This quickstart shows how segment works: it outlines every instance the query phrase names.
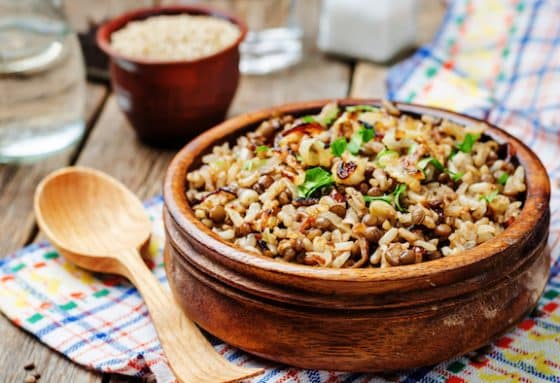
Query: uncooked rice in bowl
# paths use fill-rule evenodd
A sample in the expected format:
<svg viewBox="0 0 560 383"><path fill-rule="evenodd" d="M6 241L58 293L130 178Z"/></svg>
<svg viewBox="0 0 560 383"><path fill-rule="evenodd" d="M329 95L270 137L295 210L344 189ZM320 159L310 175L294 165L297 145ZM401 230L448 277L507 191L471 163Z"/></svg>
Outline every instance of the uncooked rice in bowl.
<svg viewBox="0 0 560 383"><path fill-rule="evenodd" d="M181 15L165 15L153 16L146 19L130 22L124 27L111 34L111 46L115 51L130 57L163 61L192 60L212 55L234 43L241 33L237 26L226 20L212 16L179 14Z"/></svg>
<svg viewBox="0 0 560 383"><path fill-rule="evenodd" d="M386 267L411 264L459 254L500 234L520 213L526 190L524 168L518 165L508 144L500 144L484 134L486 125L482 123L465 127L452 122L425 115L417 117L401 113L392 103L384 102L382 109L364 104L342 108L334 103L326 104L319 114L300 117L288 115L275 116L261 123L257 129L239 137L233 147L228 143L213 147L211 153L204 155L200 166L187 174L186 195L196 217L223 239L250 251L280 260L308 265L337 268Z"/></svg>

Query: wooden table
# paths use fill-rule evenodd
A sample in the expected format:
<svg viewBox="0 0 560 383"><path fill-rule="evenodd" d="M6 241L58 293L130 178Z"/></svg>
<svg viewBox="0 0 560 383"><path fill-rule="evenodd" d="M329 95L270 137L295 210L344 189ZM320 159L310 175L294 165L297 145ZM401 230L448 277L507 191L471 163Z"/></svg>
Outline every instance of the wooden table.
<svg viewBox="0 0 560 383"><path fill-rule="evenodd" d="M120 180L141 198L145 199L161 192L161 183L166 168L174 153L151 148L139 143L118 107L114 96L106 85L89 83L87 87L87 99L86 116L88 132L78 147L67 152L32 165L22 166L0 164L0 227L2 231L0 238L0 256L4 256L41 238L33 215L32 198L36 186L42 178L55 169L70 165L90 166L106 172ZM295 67L279 73L260 77L243 77L229 114L234 115L286 102L324 98L361 97L382 97L385 93L385 78L389 65L383 65L345 60L325 56L316 50L315 41L320 0L306 0L298 2L298 14L303 23L305 52L303 61ZM26 374L22 366L32 360L42 375L41 381L47 383L70 382L74 383L93 382L114 383L136 380L121 376L101 374L89 371L71 362L61 355L51 350L11 323L4 316L0 316L0 383L22 382ZM419 14L419 44L431 39L443 15L444 7L441 1L431 0L423 2ZM80 6L71 11L77 14L84 8L81 1Z"/></svg>

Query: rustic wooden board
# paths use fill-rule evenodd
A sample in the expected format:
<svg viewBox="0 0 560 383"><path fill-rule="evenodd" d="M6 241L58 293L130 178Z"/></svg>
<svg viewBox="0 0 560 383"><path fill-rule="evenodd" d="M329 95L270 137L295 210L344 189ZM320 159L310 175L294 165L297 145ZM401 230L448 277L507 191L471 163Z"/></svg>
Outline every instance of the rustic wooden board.
<svg viewBox="0 0 560 383"><path fill-rule="evenodd" d="M121 181L142 198L147 198L161 192L161 183L168 163L174 153L149 148L139 142L118 107L115 98L111 95L102 115L86 146L77 161L78 165L91 166L109 173ZM327 97L339 98L347 95L350 78L350 69L347 65L314 56L310 58L313 64L302 63L302 67L309 65L310 70L306 72L307 77L312 77L316 80L307 78L298 71L293 73L289 71L266 78L256 77L244 77L231 109L233 113L237 114L280 103L291 101L295 99L309 99ZM136 381L123 376L113 376L110 381L114 383ZM331 76L332 82L319 81L325 76ZM273 82L275 86L271 86L267 79ZM302 81L307 85L302 87Z"/></svg>
<svg viewBox="0 0 560 383"><path fill-rule="evenodd" d="M0 222L4 232L0 240L0 253L5 254L36 238L32 213L31 196L36 185L43 176L54 169L75 162L80 165L91 166L105 171L121 180L140 197L145 199L159 193L164 172L173 152L149 148L138 142L128 123L118 108L114 96L110 96L83 149L52 158L39 164L27 167L0 166L0 207L3 211ZM363 63L357 63L353 77L351 63L333 59L318 53L314 45L320 1L316 0L298 2L299 23L304 27L305 60L296 67L265 77L247 76L242 78L240 86L229 115L235 115L252 110L286 102L324 98L339 98L349 94L366 97L377 96L384 92L384 78L388 66ZM61 356L41 345L30 336L18 330L3 317L0 320L0 367L0 382L21 382L26 373L19 367L31 358L37 364L45 382L137 382L137 379L91 373L69 362ZM105 0L95 7L93 17L89 10L81 13L83 6L78 0L67 0L70 4L67 11L75 14L73 23L80 28L84 28L88 21L103 18L106 14L113 15L130 6L131 1L124 5L112 0ZM106 96L105 88L92 85L88 87L88 110L91 116L96 116L99 108ZM420 16L433 26L438 24L442 12L430 14L436 8L443 10L441 2L431 1L428 6L432 11L422 11ZM433 32L434 27L425 33L430 36ZM352 78L352 88L348 89Z"/></svg>
<svg viewBox="0 0 560 383"><path fill-rule="evenodd" d="M237 93L229 112L230 116L278 104L296 101L323 98L339 98L348 95L351 72L350 64L326 57L315 50L311 41L315 26L308 22L304 29L307 37L305 59L295 67L278 73L266 76L243 76ZM117 110L115 99L111 97L88 143L78 160L78 164L90 165L108 172L122 181L143 199L160 192L165 169L172 155L145 147L135 139L121 112ZM305 14L317 21L319 1L301 2L307 4ZM114 375L110 377L110 383L137 382L137 379Z"/></svg>
<svg viewBox="0 0 560 383"><path fill-rule="evenodd" d="M77 154L79 147L30 165L0 165L0 209L2 213L0 217L0 226L2 230L2 236L0 236L0 257L17 249L32 239L34 223L32 211L32 198L35 187L42 178L53 170L70 163ZM86 109L86 119L90 128L93 121L98 114L107 94L107 88L101 85L88 84L87 88Z"/></svg>
<svg viewBox="0 0 560 383"><path fill-rule="evenodd" d="M30 242L36 234L36 227L33 215L33 194L36 186L43 177L55 169L73 162L81 147L79 146L73 149L32 165L19 166L13 165L0 165L0 172L0 225L2 232L0 239L0 258ZM0 315L0 374L0 382L5 383L16 382L21 383L26 375L22 366L32 360L37 366L44 382L60 382L64 381L80 383L85 382L96 382L100 380L99 376L75 365L40 343L33 337L17 328L5 317ZM96 119L107 95L107 87L100 85L88 84L87 88L86 109L86 119L90 128Z"/></svg>

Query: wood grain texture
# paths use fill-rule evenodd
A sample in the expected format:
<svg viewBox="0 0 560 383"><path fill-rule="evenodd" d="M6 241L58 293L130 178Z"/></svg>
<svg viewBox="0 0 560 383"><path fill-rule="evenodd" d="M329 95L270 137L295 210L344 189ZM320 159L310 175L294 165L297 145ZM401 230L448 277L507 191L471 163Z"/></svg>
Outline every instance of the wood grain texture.
<svg viewBox="0 0 560 383"><path fill-rule="evenodd" d="M139 198L143 199L154 196L161 192L161 184L164 172L174 152L155 149L146 146L139 141L120 110L116 102L115 96L111 95L108 99L96 125L76 162L77 165L92 167L103 171L116 178L135 193Z"/></svg>
<svg viewBox="0 0 560 383"><path fill-rule="evenodd" d="M41 179L53 170L70 163L77 153L78 147L36 163L28 165L0 165L0 209L2 213L0 217L0 227L2 227L2 236L0 236L0 257L18 249L32 238L34 223L32 211L32 198L35 188ZM107 94L107 87L100 85L88 84L86 94L86 119L89 128L98 114Z"/></svg>
<svg viewBox="0 0 560 383"><path fill-rule="evenodd" d="M2 232L0 239L0 256L4 256L33 240L36 232L36 228L33 212L33 194L37 185L43 177L55 169L69 164L75 157L80 148L78 147L32 165L17 166L13 165L0 165L0 209L2 213L0 217L0 225ZM14 326L6 317L0 315L0 366L13 366L13 369L4 368L0 369L0 383L22 382L26 374L22 367L27 361L34 361L45 382L56 382L66 380L79 383L100 382L100 376L73 364L59 354L54 352L23 331ZM88 84L86 95L86 120L90 129L97 116L107 94L107 87L100 85Z"/></svg>
<svg viewBox="0 0 560 383"><path fill-rule="evenodd" d="M174 153L170 151L160 151L145 146L139 142L119 109L112 95L108 101L96 127L76 164L91 166L109 173L118 179L142 198L147 198L161 192L161 184L165 170ZM310 52L302 63L291 69L265 77L242 76L240 85L229 114L233 115L257 109L264 106L296 99L302 100L320 97L344 97L348 91L351 70L349 65L326 58L317 52ZM112 376L109 380L113 383L138 380L120 376ZM326 77L330 81L323 81Z"/></svg>
<svg viewBox="0 0 560 383"><path fill-rule="evenodd" d="M282 72L263 77L243 77L229 114L234 115L285 102L323 98L341 98L348 93L351 76L351 63L333 60L318 53L314 45L320 1L316 0L298 1L298 18L304 29L304 60L295 67ZM78 159L79 164L92 166L110 173L123 182L143 199L161 192L161 181L167 165L174 153L150 149L138 142L117 106L115 100L111 97ZM15 250L32 235L31 195L35 186L41 178L55 168L65 165L75 154L53 163L48 160L28 171L24 168L0 168L0 206L4 212L0 219L0 225L5 231L0 241L3 252ZM102 376L87 372L40 344L22 331L16 330L3 316L0 320L0 335L8 340L7 347L0 340L0 366L16 366L17 374L6 378L2 375L9 372L0 370L0 381L19 382L23 376L17 367L30 354L37 357L36 361L43 369L45 382L99 382ZM82 30L92 21L98 21L128 9L151 4L152 0L100 0L84 6L80 0L64 0L71 5L66 7L75 26ZM352 90L353 94L363 96L379 95L371 90L384 83L384 76L387 66L379 66L380 74L374 77L359 72L367 66L357 63ZM103 382L136 382L140 380L121 376L103 376ZM428 1L428 7L443 7L441 1ZM207 0L213 5L218 2L231 4L231 0ZM432 30L441 19L432 17ZM166 0L159 3L176 3L176 0ZM25 228L20 230L22 224Z"/></svg>
<svg viewBox="0 0 560 383"><path fill-rule="evenodd" d="M340 98L347 94L351 76L351 68L349 64L327 58L315 50L312 43L316 30L319 1L299 1L300 5L309 17L309 21L304 24L306 37L304 60L296 66L284 71L266 76L242 76L239 88L229 112L229 116L256 110L263 107L295 100L306 100L322 97ZM79 164L90 165L108 172L115 176L143 198L153 195L157 192L161 192L161 184L165 170L174 153L155 152L138 143L113 100L107 103L107 112L101 117L98 128L105 133L94 131L91 139L78 162ZM110 383L136 382L136 379L115 375L110 378ZM126 148L121 150L102 148L101 141L109 147ZM109 131L116 137L115 143L110 137ZM104 153L101 159L98 153Z"/></svg>
<svg viewBox="0 0 560 383"><path fill-rule="evenodd" d="M139 251L146 246L151 235L151 223L139 199L120 183L103 173L88 168L68 167L51 173L38 185L34 200L35 212L39 226L59 252L73 263L87 270L120 275L130 280L138 289L146 304L164 351L179 382L184 383L198 382L202 383L231 382L258 374L263 370L243 368L231 364L216 352L193 322L188 319L144 263ZM117 231L110 223L119 223Z"/></svg>
<svg viewBox="0 0 560 383"><path fill-rule="evenodd" d="M350 371L380 371L406 369L435 364L481 347L509 329L535 306L545 286L549 270L550 254L546 248L550 217L550 184L546 170L536 155L520 141L497 127L490 125L485 133L499 143L507 143L526 172L527 191L522 211L515 221L496 237L456 256L406 266L370 269L341 269L321 268L279 261L251 252L225 241L194 217L185 196L185 175L214 144L233 139L248 127L279 114L305 115L318 113L327 100L286 105L236 117L207 132L189 143L171 162L164 185L164 223L166 230L166 269L173 293L191 318L212 334L235 346L266 358L304 368ZM474 125L482 121L452 112L410 104L395 103L402 112L417 115L427 114L463 125ZM348 99L338 101L343 106L367 104L380 107L380 100ZM450 334L445 337L433 336L439 333Z"/></svg>

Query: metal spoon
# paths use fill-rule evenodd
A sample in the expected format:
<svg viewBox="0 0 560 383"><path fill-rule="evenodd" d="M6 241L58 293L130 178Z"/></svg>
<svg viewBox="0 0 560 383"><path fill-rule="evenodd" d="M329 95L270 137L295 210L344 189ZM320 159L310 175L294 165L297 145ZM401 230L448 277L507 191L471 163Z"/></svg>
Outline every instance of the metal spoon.
<svg viewBox="0 0 560 383"><path fill-rule="evenodd" d="M155 278L141 258L139 250L150 239L151 225L140 201L125 186L104 173L88 168L70 167L56 171L42 180L35 193L35 211L39 225L56 249L74 263L84 268L98 272L118 274L129 279L140 292L148 308L159 339L176 378L181 382L234 382L262 373L262 369L242 368L229 363L216 352L197 327L181 310L172 297Z"/></svg>

